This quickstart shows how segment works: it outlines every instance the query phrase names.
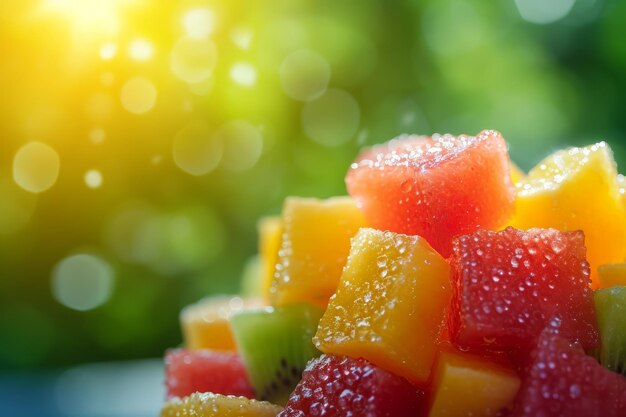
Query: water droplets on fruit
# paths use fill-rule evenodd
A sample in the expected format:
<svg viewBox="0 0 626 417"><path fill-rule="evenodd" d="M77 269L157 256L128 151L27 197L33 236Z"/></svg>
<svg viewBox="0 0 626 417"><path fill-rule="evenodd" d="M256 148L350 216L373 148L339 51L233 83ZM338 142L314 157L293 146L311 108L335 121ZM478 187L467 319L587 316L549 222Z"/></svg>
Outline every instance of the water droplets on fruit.
<svg viewBox="0 0 626 417"><path fill-rule="evenodd" d="M572 384L569 389L569 394L572 399L574 399L578 398L581 394L581 389L579 385L577 384Z"/></svg>

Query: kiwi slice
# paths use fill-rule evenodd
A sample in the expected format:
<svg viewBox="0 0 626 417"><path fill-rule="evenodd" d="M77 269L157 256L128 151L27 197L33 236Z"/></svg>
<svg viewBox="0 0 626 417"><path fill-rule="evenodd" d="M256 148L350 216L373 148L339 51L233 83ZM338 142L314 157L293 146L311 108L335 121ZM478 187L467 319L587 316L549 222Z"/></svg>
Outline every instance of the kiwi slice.
<svg viewBox="0 0 626 417"><path fill-rule="evenodd" d="M322 354L313 346L312 340L323 312L321 308L306 304L293 304L280 307L269 307L239 312L230 319L237 346L246 366L257 399L283 405L287 402L288 397L300 380L304 369L309 360Z"/></svg>
<svg viewBox="0 0 626 417"><path fill-rule="evenodd" d="M622 286L617 286L601 289L594 292L594 299L597 318L601 341L600 346L595 352L597 358L603 366L613 371L626 375L626 287Z"/></svg>

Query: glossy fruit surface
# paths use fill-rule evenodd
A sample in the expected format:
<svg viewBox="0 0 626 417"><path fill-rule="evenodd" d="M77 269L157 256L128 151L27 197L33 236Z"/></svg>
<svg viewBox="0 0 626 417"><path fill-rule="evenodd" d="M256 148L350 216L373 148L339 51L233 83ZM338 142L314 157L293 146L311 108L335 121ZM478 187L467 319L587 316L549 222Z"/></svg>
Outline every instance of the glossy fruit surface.
<svg viewBox="0 0 626 417"><path fill-rule="evenodd" d="M337 197L324 200L291 197L286 200L283 208L282 219L283 228L280 251L270 296L273 305L283 305L291 303L304 302L325 306L337 287L341 273L350 249L350 240L365 223L364 216L350 197Z"/></svg>
<svg viewBox="0 0 626 417"><path fill-rule="evenodd" d="M261 292L264 299L269 300L270 290L273 281L276 265L278 261L278 254L280 247L282 231L282 219L278 216L273 217L266 217L261 219L258 224L259 242L258 244L259 248L261 277Z"/></svg>
<svg viewBox="0 0 626 417"><path fill-rule="evenodd" d="M600 265L623 262L626 255L626 209L617 179L616 167L612 152L606 143L603 142L583 148L572 148L558 151L546 158L533 168L523 180L517 183L516 213L511 225L520 229L526 229L534 227L551 228L565 231L582 230L585 234L587 257L591 267L591 275L594 286L598 287L597 269Z"/></svg>
<svg viewBox="0 0 626 417"><path fill-rule="evenodd" d="M562 232L552 229L534 229L522 231L510 227L501 232L481 231L458 238L455 242L451 261L453 293L450 316L450 328L452 339L457 345L506 351L531 346L547 325L553 323L565 337L580 341L586 349L597 346L598 336L593 301L593 293L589 286L589 267L585 257L584 236L582 232Z"/></svg>
<svg viewBox="0 0 626 417"><path fill-rule="evenodd" d="M283 417L324 416L329 417L361 416L384 417L418 417L423 406L423 395L405 379L380 369L363 359L353 359L345 357L324 355L310 362L305 371L302 379L291 396L285 408L278 416Z"/></svg>
<svg viewBox="0 0 626 417"><path fill-rule="evenodd" d="M448 265L442 257L433 250L423 238L362 228L352 241L352 249L337 292L332 298L320 322L314 341L319 349L326 353L366 359L377 366L404 377L415 383L424 382L428 377L435 358L437 340L450 295Z"/></svg>
<svg viewBox="0 0 626 417"><path fill-rule="evenodd" d="M182 399L175 399L165 404L160 415L162 417L275 417L283 408L267 402L263 402L249 399L244 397L226 396L209 393L196 393Z"/></svg>
<svg viewBox="0 0 626 417"><path fill-rule="evenodd" d="M461 352L444 351L439 355L434 372L432 390L434 395L428 417L444 417L469 416L480 417L497 416L499 412L510 408L519 388L520 379L513 369L487 360L483 358Z"/></svg>
<svg viewBox="0 0 626 417"><path fill-rule="evenodd" d="M396 139L363 152L352 166L346 177L347 190L363 210L370 225L378 229L424 237L445 258L450 255L452 239L456 236L470 233L482 228L495 229L503 226L513 213L515 192L511 182L507 147L501 135L494 131L484 131L476 136L436 135L432 137L407 136Z"/></svg>
<svg viewBox="0 0 626 417"><path fill-rule="evenodd" d="M532 360L515 402L513 417L621 417L626 416L626 377L620 375L602 367L595 359L586 355L583 350L560 337L547 332L542 335L536 348L531 356Z"/></svg>
<svg viewBox="0 0 626 417"><path fill-rule="evenodd" d="M614 286L626 286L626 263L622 263L618 264L611 264L601 265L598 269L598 280L600 288L606 288Z"/></svg>

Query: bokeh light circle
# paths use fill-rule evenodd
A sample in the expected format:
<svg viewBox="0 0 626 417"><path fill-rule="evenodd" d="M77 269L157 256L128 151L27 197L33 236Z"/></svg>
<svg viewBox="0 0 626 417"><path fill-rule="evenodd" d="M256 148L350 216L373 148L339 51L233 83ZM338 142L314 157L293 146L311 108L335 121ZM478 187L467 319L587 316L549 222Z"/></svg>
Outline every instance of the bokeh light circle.
<svg viewBox="0 0 626 417"><path fill-rule="evenodd" d="M224 148L221 164L225 169L236 172L243 171L252 168L258 161L262 153L263 147L263 137L259 129L246 121L238 120L234 120L223 125L215 132L214 137L215 141L223 144Z"/></svg>
<svg viewBox="0 0 626 417"><path fill-rule="evenodd" d="M128 111L135 114L143 114L149 112L155 105L157 98L157 89L151 81L141 77L134 77L127 81L122 87L120 94L121 105Z"/></svg>
<svg viewBox="0 0 626 417"><path fill-rule="evenodd" d="M188 37L201 39L206 37L214 31L215 27L215 15L213 11L207 8L199 7L190 10L185 13L182 20L184 30Z"/></svg>
<svg viewBox="0 0 626 417"><path fill-rule="evenodd" d="M170 67L174 74L180 79L189 83L199 83L209 78L213 72L217 59L217 49L214 43L209 39L198 39L190 37L183 37L177 41L172 50L170 58Z"/></svg>
<svg viewBox="0 0 626 417"><path fill-rule="evenodd" d="M57 181L60 169L60 159L58 153L50 146L41 142L30 142L20 148L14 156L13 165L13 177L15 182L22 188L27 191L34 193L39 193L47 190L53 186Z"/></svg>
<svg viewBox="0 0 626 417"><path fill-rule="evenodd" d="M129 54L134 60L141 61L146 61L152 58L154 51L154 46L148 39L139 38L132 41L129 46Z"/></svg>
<svg viewBox="0 0 626 417"><path fill-rule="evenodd" d="M174 161L180 169L192 175L198 176L207 174L217 167L222 157L223 151L223 144L219 137L212 135L208 127L201 123L197 122L184 127L176 136L173 143L172 152Z"/></svg>
<svg viewBox="0 0 626 417"><path fill-rule="evenodd" d="M79 254L65 258L56 265L52 274L52 294L58 302L69 308L80 311L85 311L93 309L105 303L111 296L114 283L114 271L108 263L99 257L88 254Z"/></svg>
<svg viewBox="0 0 626 417"><path fill-rule="evenodd" d="M515 0L515 3L522 18L529 22L539 24L548 24L560 20L569 14L575 4L575 0L552 0L548 1L542 0Z"/></svg>
<svg viewBox="0 0 626 417"><path fill-rule="evenodd" d="M292 53L286 58L282 62L279 70L281 83L284 92L290 97L297 100L308 101L318 97L327 89L331 73L330 65L322 56L312 50L302 49Z"/></svg>
<svg viewBox="0 0 626 417"><path fill-rule="evenodd" d="M357 101L348 93L342 90L330 89L318 98L305 104L302 111L302 122L305 133L309 138L318 143L329 147L342 145L350 140L355 134L359 126L360 118L360 110Z"/></svg>
<svg viewBox="0 0 626 417"><path fill-rule="evenodd" d="M231 67L230 74L231 79L236 82L236 83L245 87L249 87L255 84L257 76L256 69L250 64L246 62L238 62Z"/></svg>
<svg viewBox="0 0 626 417"><path fill-rule="evenodd" d="M88 136L90 141L94 144L99 144L103 143L106 138L106 132L104 129L100 128L94 128L89 131Z"/></svg>
<svg viewBox="0 0 626 417"><path fill-rule="evenodd" d="M103 182L103 178L101 173L99 170L93 169L92 170L88 170L85 174L84 179L85 183L89 189L90 188L95 189L101 187Z"/></svg>

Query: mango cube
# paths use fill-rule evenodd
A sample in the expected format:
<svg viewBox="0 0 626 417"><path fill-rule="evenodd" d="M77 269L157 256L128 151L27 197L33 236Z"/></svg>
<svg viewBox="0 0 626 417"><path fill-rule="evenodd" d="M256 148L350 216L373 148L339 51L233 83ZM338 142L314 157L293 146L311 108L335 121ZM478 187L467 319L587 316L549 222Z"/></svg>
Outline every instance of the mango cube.
<svg viewBox="0 0 626 417"><path fill-rule="evenodd" d="M259 241L259 249L261 268L261 293L264 298L269 299L270 290L275 272L275 268L278 261L278 253L280 248L282 231L282 219L278 216L261 218L258 225Z"/></svg>
<svg viewBox="0 0 626 417"><path fill-rule="evenodd" d="M187 397L181 399L177 398L173 399L164 405L160 413L160 417L247 417L274 417L281 412L282 407L267 402L254 400L243 397L230 396L220 395L212 393L195 393Z"/></svg>
<svg viewBox="0 0 626 417"><path fill-rule="evenodd" d="M587 257L591 267L592 284L595 288L599 285L597 271L598 265L623 262L626 252L626 210L618 182L615 162L610 148L605 142L600 143L583 148L572 148L559 151L546 158L530 171L526 177L517 183L516 214L511 225L519 229L528 229L533 227L550 228L566 231L584 230L587 250Z"/></svg>
<svg viewBox="0 0 626 417"><path fill-rule="evenodd" d="M384 369L406 378L413 383L423 383L428 379L436 354L437 338L444 319L444 312L450 300L449 267L445 260L421 237L398 234L366 228L361 230L353 239L349 258L338 288L320 322L314 341L318 349L328 354L344 355L354 358L363 358Z"/></svg>
<svg viewBox="0 0 626 417"><path fill-rule="evenodd" d="M324 307L336 289L350 249L350 240L365 223L364 217L350 197L336 197L325 200L290 197L285 202L282 215L282 240L270 295L270 299L273 305L282 305L299 302L307 302Z"/></svg>
<svg viewBox="0 0 626 417"><path fill-rule="evenodd" d="M439 356L434 372L433 383L433 399L429 417L445 417L468 416L483 417L496 416L501 409L511 406L520 385L520 379L513 369L494 363L482 358L460 352L443 351Z"/></svg>
<svg viewBox="0 0 626 417"><path fill-rule="evenodd" d="M236 345L229 321L232 315L244 309L258 307L262 305L261 301L256 299L243 299L239 297L223 296L214 296L206 298L186 307L181 311L180 318L184 344L188 349L195 350L206 349L226 351L237 351Z"/></svg>
<svg viewBox="0 0 626 417"><path fill-rule="evenodd" d="M602 265L598 268L599 282L601 288L606 288L614 286L626 286L626 263L622 263L618 264L612 264Z"/></svg>

